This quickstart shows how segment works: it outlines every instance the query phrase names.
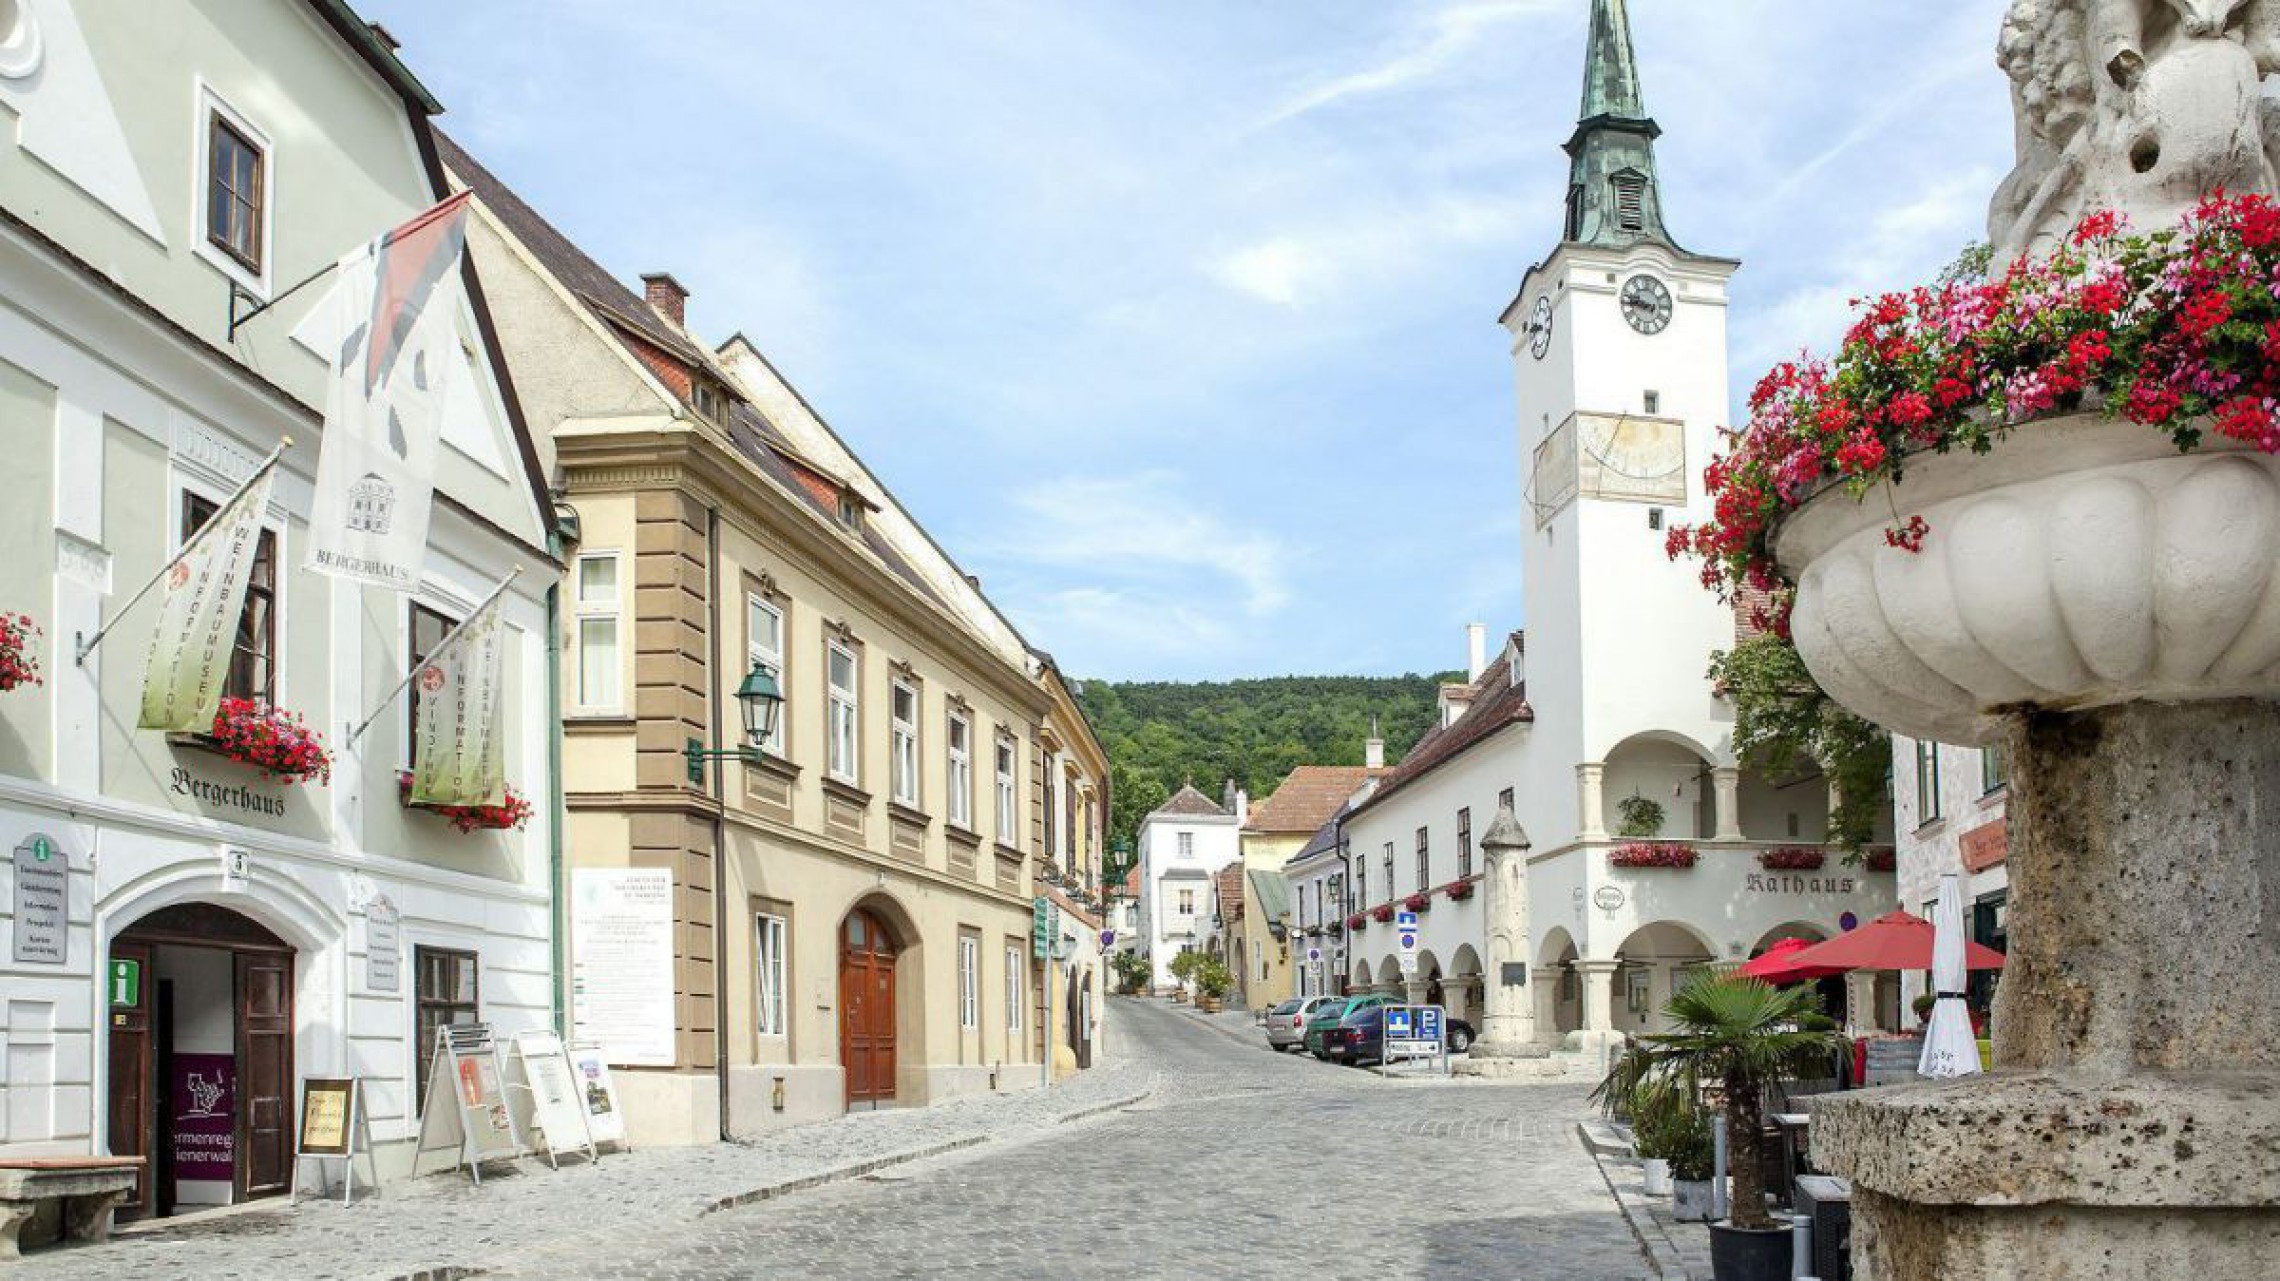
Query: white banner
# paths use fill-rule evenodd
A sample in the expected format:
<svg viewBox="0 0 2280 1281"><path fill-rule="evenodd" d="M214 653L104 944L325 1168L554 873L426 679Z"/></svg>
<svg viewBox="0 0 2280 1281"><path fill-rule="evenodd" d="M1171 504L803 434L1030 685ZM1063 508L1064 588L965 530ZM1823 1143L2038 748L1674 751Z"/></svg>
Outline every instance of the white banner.
<svg viewBox="0 0 2280 1281"><path fill-rule="evenodd" d="M330 373L306 564L311 570L403 592L417 589L423 565L441 426L465 380L451 376L452 365L462 359L455 320L460 292L456 282L464 237L465 197L456 197L339 260L337 285L294 332L300 341L327 356Z"/></svg>
<svg viewBox="0 0 2280 1281"><path fill-rule="evenodd" d="M673 880L669 870L577 868L573 876L572 942L575 1039L600 1044L610 1065L676 1066Z"/></svg>
<svg viewBox="0 0 2280 1281"><path fill-rule="evenodd" d="M272 458L192 538L164 576L138 723L140 729L205 733L212 729L233 655L250 576L256 557L274 471Z"/></svg>
<svg viewBox="0 0 2280 1281"><path fill-rule="evenodd" d="M503 591L497 591L436 653L428 655L413 679L417 729L412 768L412 801L423 804L464 806L499 805L506 801L501 734L504 636Z"/></svg>

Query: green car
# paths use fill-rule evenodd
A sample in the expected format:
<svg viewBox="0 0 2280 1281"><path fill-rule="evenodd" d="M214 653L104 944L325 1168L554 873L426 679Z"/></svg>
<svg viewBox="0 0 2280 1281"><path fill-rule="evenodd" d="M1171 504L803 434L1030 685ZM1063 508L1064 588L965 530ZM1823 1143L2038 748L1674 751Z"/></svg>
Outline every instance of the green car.
<svg viewBox="0 0 2280 1281"><path fill-rule="evenodd" d="M1304 1044L1306 1050L1318 1059L1328 1061L1330 1056L1325 1041L1325 1034L1338 1027L1346 1015L1392 1002L1394 998L1386 994L1366 994L1326 1003L1314 1011L1306 1026Z"/></svg>

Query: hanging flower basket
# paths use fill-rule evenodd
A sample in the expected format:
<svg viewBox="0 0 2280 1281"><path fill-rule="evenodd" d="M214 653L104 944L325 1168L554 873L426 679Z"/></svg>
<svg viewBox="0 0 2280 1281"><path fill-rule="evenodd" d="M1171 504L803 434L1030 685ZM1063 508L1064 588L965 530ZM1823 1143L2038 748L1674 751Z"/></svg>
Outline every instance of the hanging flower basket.
<svg viewBox="0 0 2280 1281"><path fill-rule="evenodd" d="M1809 871L1821 869L1826 861L1826 852L1819 847L1805 846L1791 846L1768 849L1759 853L1758 860L1762 868L1773 871Z"/></svg>
<svg viewBox="0 0 2280 1281"><path fill-rule="evenodd" d="M1393 920L1395 913L1395 909L1391 902L1377 906L1371 909L1369 914L1372 920L1382 923L1387 923Z"/></svg>
<svg viewBox="0 0 2280 1281"><path fill-rule="evenodd" d="M1402 905L1404 909L1412 913L1423 912L1429 909L1431 904L1430 896L1425 893L1415 893L1407 896L1403 901Z"/></svg>
<svg viewBox="0 0 2280 1281"><path fill-rule="evenodd" d="M1611 866L1623 868L1687 869L1694 866L1698 857L1697 851L1691 846L1679 843L1657 842L1638 842L1618 846L1610 851L1609 859Z"/></svg>
<svg viewBox="0 0 2280 1281"><path fill-rule="evenodd" d="M1444 895L1452 901L1463 901L1472 897L1475 891L1476 884L1473 880L1468 879L1455 882L1447 886L1443 891Z"/></svg>
<svg viewBox="0 0 2280 1281"><path fill-rule="evenodd" d="M1365 916L1359 912L1348 916L1345 921L1345 927L1350 930L1359 930L1363 928L1366 920Z"/></svg>
<svg viewBox="0 0 2280 1281"><path fill-rule="evenodd" d="M300 716L253 700L226 697L221 700L209 737L211 747L220 754L258 769L264 776L292 782L313 778L328 783L332 761L320 735L309 729Z"/></svg>
<svg viewBox="0 0 2280 1281"><path fill-rule="evenodd" d="M448 821L463 834L481 830L522 830L535 810L530 801L511 785L506 787L503 801L495 805L439 805L413 802L411 798L412 774L400 771L398 777L400 803L407 807L430 810Z"/></svg>
<svg viewBox="0 0 2280 1281"><path fill-rule="evenodd" d="M1872 847L1864 854L1864 865L1870 872L1894 872L1896 868L1897 858L1895 849L1891 847Z"/></svg>
<svg viewBox="0 0 2280 1281"><path fill-rule="evenodd" d="M0 612L0 692L11 691L23 686L37 686L43 684L36 641L44 633L28 615Z"/></svg>

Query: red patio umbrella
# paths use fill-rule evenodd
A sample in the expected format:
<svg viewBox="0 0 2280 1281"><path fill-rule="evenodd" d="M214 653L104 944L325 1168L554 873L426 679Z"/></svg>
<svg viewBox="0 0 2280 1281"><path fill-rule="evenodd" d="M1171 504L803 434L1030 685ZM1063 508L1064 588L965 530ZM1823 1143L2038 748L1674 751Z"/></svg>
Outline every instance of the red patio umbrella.
<svg viewBox="0 0 2280 1281"><path fill-rule="evenodd" d="M1928 921L1902 910L1889 913L1865 925L1788 955L1783 979L1822 976L1862 969L1881 970L1918 970L1931 968L1935 929ZM2000 969L2005 965L2005 955L1981 944L1966 942L1965 963L1970 970Z"/></svg>
<svg viewBox="0 0 2280 1281"><path fill-rule="evenodd" d="M1737 968L1736 973L1743 976L1758 978L1773 983L1784 983L1825 976L1829 972L1801 973L1794 971L1793 964L1796 954L1814 945L1811 939L1785 938L1775 942L1764 952Z"/></svg>

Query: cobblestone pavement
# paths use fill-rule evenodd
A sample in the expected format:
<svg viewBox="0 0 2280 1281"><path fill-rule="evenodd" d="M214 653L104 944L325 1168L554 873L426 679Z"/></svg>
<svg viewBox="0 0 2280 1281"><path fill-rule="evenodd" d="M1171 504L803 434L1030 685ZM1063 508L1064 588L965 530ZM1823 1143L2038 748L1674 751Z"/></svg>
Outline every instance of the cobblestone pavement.
<svg viewBox="0 0 2280 1281"><path fill-rule="evenodd" d="M385 1198L348 1207L326 1202L200 1219L40 1257L32 1270L44 1278L386 1278L418 1273L520 1277L875 1277L981 1273L1038 1277L1196 1275L1642 1277L1648 1266L1574 1130L1584 1091L1569 1085L1408 1084L1264 1050L1263 1035L1236 1015L1213 1019L1157 1001L1117 1000L1110 1005L1109 1062L1050 1090L986 1097L928 1108L857 1115L748 1143L612 1154L595 1167L526 1163L473 1189L457 1174L391 1185Z"/></svg>
<svg viewBox="0 0 2280 1281"><path fill-rule="evenodd" d="M709 1217L695 1226L595 1250L552 1252L511 1261L502 1274L523 1277L663 1277L1201 1276L1630 1278L1650 1275L1647 1263L1574 1129L1585 1090L1568 1084L1405 1084L1264 1050L1263 1037L1158 1002L1118 1001L1114 1007L1127 1065L1152 1069L1156 1088L1145 1102L1114 1114L898 1167L870 1178Z"/></svg>

